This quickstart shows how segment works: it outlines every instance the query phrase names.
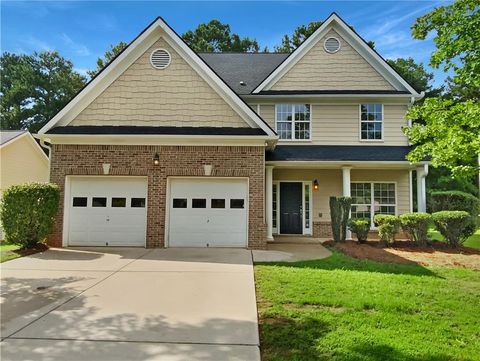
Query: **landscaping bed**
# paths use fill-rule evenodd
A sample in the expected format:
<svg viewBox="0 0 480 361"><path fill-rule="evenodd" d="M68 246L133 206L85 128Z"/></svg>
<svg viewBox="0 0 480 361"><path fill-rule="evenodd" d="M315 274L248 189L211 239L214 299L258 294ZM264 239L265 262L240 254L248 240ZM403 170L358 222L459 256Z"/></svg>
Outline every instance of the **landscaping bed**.
<svg viewBox="0 0 480 361"><path fill-rule="evenodd" d="M457 248L453 249L446 243L439 241L430 241L427 246L420 246L411 241L405 240L401 241L396 241L390 247L386 247L382 241L369 241L363 244L354 241L336 242L330 241L323 244L334 248L349 256L359 259L365 259L382 262L389 262L401 264L417 264L427 266L437 266L460 267L475 269L480 270L480 250L461 246Z"/></svg>
<svg viewBox="0 0 480 361"><path fill-rule="evenodd" d="M48 246L42 243L37 244L31 248L22 248L18 245L8 243L4 242L0 242L0 263L17 258L45 251L48 250Z"/></svg>

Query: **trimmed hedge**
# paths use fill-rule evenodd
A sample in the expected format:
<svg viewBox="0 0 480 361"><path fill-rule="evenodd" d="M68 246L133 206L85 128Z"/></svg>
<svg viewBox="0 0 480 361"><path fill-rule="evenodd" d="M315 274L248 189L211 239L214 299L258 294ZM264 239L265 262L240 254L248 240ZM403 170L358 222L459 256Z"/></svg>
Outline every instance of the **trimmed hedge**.
<svg viewBox="0 0 480 361"><path fill-rule="evenodd" d="M359 242L360 243L364 243L366 242L368 237L368 233L370 229L370 219L368 218L357 218L355 219L350 219L348 225L349 228L351 232L355 234Z"/></svg>
<svg viewBox="0 0 480 361"><path fill-rule="evenodd" d="M345 241L346 237L346 232L352 201L352 197L339 197L331 196L329 202L330 208L331 220L332 234L335 241Z"/></svg>
<svg viewBox="0 0 480 361"><path fill-rule="evenodd" d="M423 245L427 244L428 236L428 229L432 218L430 214L426 213L406 213L399 216L402 229L409 235L410 239L414 241Z"/></svg>
<svg viewBox="0 0 480 361"><path fill-rule="evenodd" d="M460 244L464 242L466 238L463 237L465 229L469 224L471 216L468 212L464 211L440 211L432 214L432 218L434 222L437 229L443 236L452 247L456 247Z"/></svg>
<svg viewBox="0 0 480 361"><path fill-rule="evenodd" d="M0 209L1 222L5 233L5 240L12 243L20 245L24 248L34 247L38 242L43 241L50 232L53 226L55 216L58 210L59 200L59 187L53 184L31 183L30 184L16 185L9 187L3 194Z"/></svg>
<svg viewBox="0 0 480 361"><path fill-rule="evenodd" d="M400 221L398 216L385 214L377 214L374 218L374 222L378 227L379 235L381 240L384 241L387 245L391 245L395 240L395 235L398 231L400 227Z"/></svg>

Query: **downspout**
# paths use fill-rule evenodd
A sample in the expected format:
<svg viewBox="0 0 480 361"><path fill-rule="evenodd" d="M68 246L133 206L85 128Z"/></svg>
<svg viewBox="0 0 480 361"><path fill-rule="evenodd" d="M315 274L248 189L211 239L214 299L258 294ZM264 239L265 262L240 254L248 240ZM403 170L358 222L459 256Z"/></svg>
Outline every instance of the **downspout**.
<svg viewBox="0 0 480 361"><path fill-rule="evenodd" d="M48 150L48 179L50 182L51 178L50 174L51 172L51 155L52 151L51 149L51 145L45 143L45 139L41 137L40 141L40 145L44 148Z"/></svg>

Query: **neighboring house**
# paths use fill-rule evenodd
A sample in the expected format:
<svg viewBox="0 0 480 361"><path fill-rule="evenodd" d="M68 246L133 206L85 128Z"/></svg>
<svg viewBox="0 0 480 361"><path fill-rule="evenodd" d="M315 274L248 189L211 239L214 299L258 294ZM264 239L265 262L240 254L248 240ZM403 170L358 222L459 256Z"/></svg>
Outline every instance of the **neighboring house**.
<svg viewBox="0 0 480 361"><path fill-rule="evenodd" d="M417 170L419 210L425 210L425 185L426 163L411 165L405 158L410 146L401 129L407 122L404 117L408 107L421 96L403 79L336 14L332 14L293 54L195 54L160 17L151 24L40 131L38 137L52 145L51 181L61 186L61 207L50 243L55 246L82 245L121 245L155 247L184 246L220 246L264 248L274 234L292 234L330 237L329 196L348 195L354 196L352 215L370 217L377 213L398 214L412 210L412 171Z"/></svg>

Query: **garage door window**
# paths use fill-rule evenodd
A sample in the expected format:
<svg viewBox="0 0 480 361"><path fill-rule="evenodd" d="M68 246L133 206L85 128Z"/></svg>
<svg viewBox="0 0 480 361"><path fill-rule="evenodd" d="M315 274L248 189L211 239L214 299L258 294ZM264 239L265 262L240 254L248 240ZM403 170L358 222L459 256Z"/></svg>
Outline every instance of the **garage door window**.
<svg viewBox="0 0 480 361"><path fill-rule="evenodd" d="M123 198L115 197L113 198L112 199L111 207L121 208L126 207L126 198Z"/></svg>
<svg viewBox="0 0 480 361"><path fill-rule="evenodd" d="M187 199L183 198L174 198L173 201L173 208L187 208Z"/></svg>
<svg viewBox="0 0 480 361"><path fill-rule="evenodd" d="M103 197L93 197L92 200L92 207L106 207L107 203L107 198Z"/></svg>
<svg viewBox="0 0 480 361"><path fill-rule="evenodd" d="M244 199L231 199L230 202L230 208L233 209L243 209L244 207Z"/></svg>
<svg viewBox="0 0 480 361"><path fill-rule="evenodd" d="M192 208L206 208L206 199L192 199Z"/></svg>
<svg viewBox="0 0 480 361"><path fill-rule="evenodd" d="M145 206L145 198L131 198L131 207L134 208L144 208Z"/></svg>
<svg viewBox="0 0 480 361"><path fill-rule="evenodd" d="M225 199L211 199L211 208L225 208Z"/></svg>
<svg viewBox="0 0 480 361"><path fill-rule="evenodd" d="M73 200L73 207L87 207L87 202L88 198L86 197L74 197Z"/></svg>

